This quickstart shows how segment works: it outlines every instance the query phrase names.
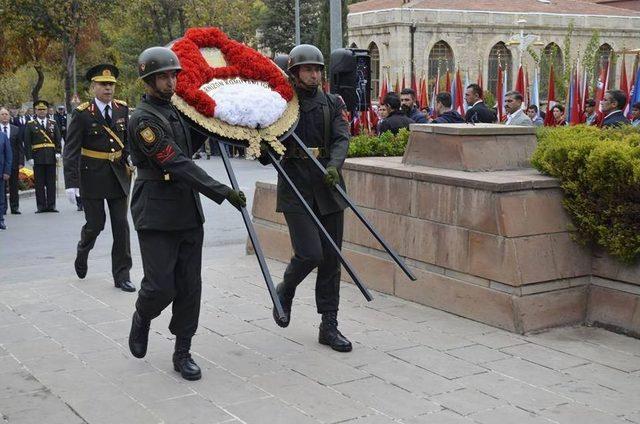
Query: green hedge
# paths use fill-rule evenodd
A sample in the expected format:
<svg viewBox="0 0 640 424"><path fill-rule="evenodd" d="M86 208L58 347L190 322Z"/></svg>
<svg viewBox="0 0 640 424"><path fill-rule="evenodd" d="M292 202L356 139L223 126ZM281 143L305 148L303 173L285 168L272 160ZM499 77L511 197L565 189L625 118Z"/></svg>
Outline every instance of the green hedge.
<svg viewBox="0 0 640 424"><path fill-rule="evenodd" d="M409 134L409 130L405 129L401 129L397 135L393 135L390 131L388 131L379 136L359 135L351 138L349 145L348 157L394 156L403 156L408 140Z"/></svg>
<svg viewBox="0 0 640 424"><path fill-rule="evenodd" d="M603 247L613 256L627 263L633 262L640 258L640 129L629 127L614 129L602 129L585 126L542 128L538 130L538 147L532 159L533 165L542 172L559 179L565 194L564 205L570 216L577 232L575 238L585 243L595 243Z"/></svg>

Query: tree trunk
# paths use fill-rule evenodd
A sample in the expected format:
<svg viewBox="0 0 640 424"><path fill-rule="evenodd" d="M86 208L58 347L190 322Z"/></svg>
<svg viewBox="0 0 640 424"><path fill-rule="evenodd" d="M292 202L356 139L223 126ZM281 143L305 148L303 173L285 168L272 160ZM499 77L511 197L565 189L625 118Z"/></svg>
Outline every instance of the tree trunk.
<svg viewBox="0 0 640 424"><path fill-rule="evenodd" d="M33 65L35 70L37 74L37 80L31 92L32 101L35 103L39 100L39 93L43 85L44 81L44 74L41 64L37 63Z"/></svg>
<svg viewBox="0 0 640 424"><path fill-rule="evenodd" d="M64 79L65 101L65 107L68 112L72 111L71 100L74 93L72 92L73 86L74 60L73 60L75 47L72 45L66 45L63 50L63 57L65 64Z"/></svg>

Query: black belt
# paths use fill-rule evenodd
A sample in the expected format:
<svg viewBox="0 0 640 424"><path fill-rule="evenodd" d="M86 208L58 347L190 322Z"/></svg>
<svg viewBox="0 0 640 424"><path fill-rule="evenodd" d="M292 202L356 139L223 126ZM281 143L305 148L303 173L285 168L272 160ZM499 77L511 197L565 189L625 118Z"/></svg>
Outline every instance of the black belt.
<svg viewBox="0 0 640 424"><path fill-rule="evenodd" d="M136 179L140 180L161 181L171 181L170 173L165 173L161 171L155 169L147 168L141 168L137 167L137 174Z"/></svg>
<svg viewBox="0 0 640 424"><path fill-rule="evenodd" d="M328 158L327 149L323 147L308 147L304 149L297 145L294 145L293 147L286 150L285 154L285 158L309 159L309 155L313 155L317 158Z"/></svg>

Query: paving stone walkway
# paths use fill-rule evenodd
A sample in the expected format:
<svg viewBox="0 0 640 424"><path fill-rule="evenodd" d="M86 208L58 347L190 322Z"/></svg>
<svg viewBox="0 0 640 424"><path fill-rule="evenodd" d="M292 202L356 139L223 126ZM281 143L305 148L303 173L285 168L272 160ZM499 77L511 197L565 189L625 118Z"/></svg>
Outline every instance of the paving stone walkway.
<svg viewBox="0 0 640 424"><path fill-rule="evenodd" d="M152 323L149 353L143 361L131 357L126 345L135 296L114 289L109 277L108 252L104 240L85 280L79 281L72 272L72 252L56 252L4 266L0 255L0 423L72 424L77 423L201 423L294 424L319 423L380 424L532 424L536 423L597 424L640 423L640 341L595 328L564 328L522 337L489 326L375 292L375 301L367 303L353 285L343 284L340 316L340 330L354 342L353 353L339 353L317 343L318 316L315 310L312 276L298 290L291 327L282 330L272 322L270 305L254 256L246 256L241 242L205 247L203 278L203 300L199 330L193 345L194 357L203 368L202 381L184 382L171 367L172 337L168 330L168 311ZM31 216L22 224L16 218L9 222L20 229L26 242L35 238ZM281 276L285 265L269 261L275 281ZM134 257L133 281L140 281L139 256Z"/></svg>

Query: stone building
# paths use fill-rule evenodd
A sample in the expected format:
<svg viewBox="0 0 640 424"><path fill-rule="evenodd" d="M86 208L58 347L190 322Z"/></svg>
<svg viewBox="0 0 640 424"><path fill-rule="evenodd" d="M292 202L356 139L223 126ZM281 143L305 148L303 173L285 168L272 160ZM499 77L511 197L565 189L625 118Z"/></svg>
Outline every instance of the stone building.
<svg viewBox="0 0 640 424"><path fill-rule="evenodd" d="M508 71L508 86L513 85L521 55L523 65L532 72L535 62L528 51L521 51L520 44L511 40L514 35L533 35L537 39L529 45L536 55L544 54L556 63L556 69L570 66L583 56L586 46L596 30L600 33L599 60L593 73L598 75L600 67L605 65L612 50L616 53L640 48L640 12L586 0L367 0L350 6L348 18L348 40L350 47L370 49L372 60L372 98L377 99L381 80L385 77L395 82L397 76L404 76L408 82L414 68L417 79L426 74L432 82L439 69L441 73L458 68L467 73L470 82L474 82L481 73L486 90L495 91L499 61ZM571 64L565 63L564 41L572 24L573 30L569 52ZM634 55L625 56L628 75L632 72ZM613 75L619 75L620 60L618 60ZM545 85L545 69L540 82ZM546 98L544 86L540 97Z"/></svg>

